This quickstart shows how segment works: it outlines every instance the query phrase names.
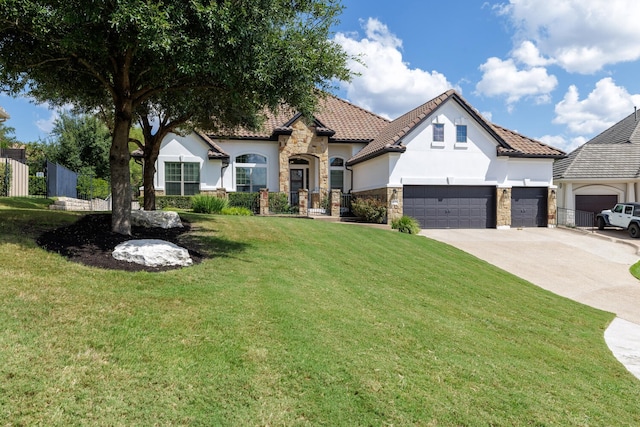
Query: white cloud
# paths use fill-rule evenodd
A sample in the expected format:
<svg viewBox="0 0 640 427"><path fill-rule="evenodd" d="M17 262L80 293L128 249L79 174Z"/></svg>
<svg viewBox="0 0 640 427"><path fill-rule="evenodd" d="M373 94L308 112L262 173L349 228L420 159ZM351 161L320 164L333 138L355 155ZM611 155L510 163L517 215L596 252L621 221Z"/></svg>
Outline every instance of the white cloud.
<svg viewBox="0 0 640 427"><path fill-rule="evenodd" d="M560 135L546 135L536 139L542 142L553 147L563 150L567 153L571 152L580 146L587 142L587 138L583 137L576 137L568 138L564 136Z"/></svg>
<svg viewBox="0 0 640 427"><path fill-rule="evenodd" d="M47 103L41 103L36 106L45 110L48 114L48 116L44 118L40 118L39 114L35 122L36 127L42 132L49 134L53 129L55 122L60 116L62 112L69 111L72 109L72 105L68 104L61 107L53 107Z"/></svg>
<svg viewBox="0 0 640 427"><path fill-rule="evenodd" d="M365 31L365 38L360 39L357 34L337 33L334 40L351 56L358 56L361 62L350 61L350 69L360 75L354 77L350 83L343 83L348 98L354 103L388 118L394 118L454 87L443 74L436 71L429 72L416 68L411 68L409 63L403 61L402 52L402 41L389 31L388 27L376 19L370 18L362 24Z"/></svg>
<svg viewBox="0 0 640 427"><path fill-rule="evenodd" d="M637 23L637 19L640 14L640 2L629 0L557 0L552 3L547 0L511 0L505 5L498 5L497 9L500 14L508 16L518 31L517 38L533 45L544 55L567 71L587 74L595 72L610 64L640 59L640 27Z"/></svg>
<svg viewBox="0 0 640 427"><path fill-rule="evenodd" d="M537 67L546 66L552 64L554 61L550 59L542 57L537 47L530 41L523 41L519 47L515 49L512 53L513 58L519 62L524 64L530 67Z"/></svg>
<svg viewBox="0 0 640 427"><path fill-rule="evenodd" d="M480 94L491 97L498 96L506 96L507 100L507 104L511 105L523 98L532 98L537 104L541 104L550 102L550 92L556 88L558 82L556 77L548 74L546 69L542 67L532 67L525 69L518 69L516 62L512 59L502 60L493 56L480 66L480 69L483 73L482 79L476 86L476 91Z"/></svg>
<svg viewBox="0 0 640 427"><path fill-rule="evenodd" d="M566 125L570 132L580 135L594 135L610 127L633 112L635 106L640 105L640 95L632 95L623 87L617 86L612 78L606 77L597 82L594 89L585 99L581 100L576 86L570 86L563 99L555 107L556 116L552 123Z"/></svg>

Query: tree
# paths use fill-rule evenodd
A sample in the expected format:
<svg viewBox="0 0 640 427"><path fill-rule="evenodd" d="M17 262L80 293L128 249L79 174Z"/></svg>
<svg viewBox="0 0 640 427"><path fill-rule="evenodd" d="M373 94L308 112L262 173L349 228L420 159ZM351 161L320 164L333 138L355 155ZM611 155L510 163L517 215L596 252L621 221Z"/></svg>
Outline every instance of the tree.
<svg viewBox="0 0 640 427"><path fill-rule="evenodd" d="M15 128L7 126L2 122L0 122L0 148L5 148L9 147L17 142L16 138L14 137Z"/></svg>
<svg viewBox="0 0 640 427"><path fill-rule="evenodd" d="M197 128L211 130L241 126L249 128L256 128L261 122L261 116L256 112L262 107L251 99L238 100L228 106L225 100L230 98L232 94L213 93L209 92L209 96L201 100L191 91L186 91L180 94L174 94L169 97L158 97L153 104L149 103L144 105L139 117L139 122L143 138L136 141L142 153L143 167L144 210L155 210L155 193L154 178L156 171L155 167L162 139L170 132L186 134Z"/></svg>
<svg viewBox="0 0 640 427"><path fill-rule="evenodd" d="M109 153L111 142L111 135L107 126L96 117L91 115L76 115L66 112L55 120L53 129L51 133L53 139L50 144L49 155L51 161L58 163L76 172L90 172L95 178L108 179L110 174Z"/></svg>
<svg viewBox="0 0 640 427"><path fill-rule="evenodd" d="M113 204L112 231L130 235L129 129L145 105L153 105L162 98L162 106L173 96L182 96L187 92L200 101L214 97L221 110L239 111L237 106L251 107L244 115L258 115L264 106L275 110L282 101L309 116L317 104L313 88L327 89L334 79L349 79L345 52L329 39L329 31L341 8L336 0L251 0L183 1L113 0L101 2L90 0L0 0L0 80L15 93L28 93L37 100L57 105L68 103L88 110L108 105L113 121L110 161Z"/></svg>

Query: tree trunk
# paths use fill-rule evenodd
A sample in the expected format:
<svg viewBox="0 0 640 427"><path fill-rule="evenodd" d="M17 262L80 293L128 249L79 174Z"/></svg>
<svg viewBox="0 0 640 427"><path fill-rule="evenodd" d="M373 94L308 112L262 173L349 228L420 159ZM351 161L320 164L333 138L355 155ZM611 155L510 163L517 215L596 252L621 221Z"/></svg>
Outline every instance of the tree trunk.
<svg viewBox="0 0 640 427"><path fill-rule="evenodd" d="M156 209L155 198L155 193L154 178L156 171L155 163L158 156L153 157L151 151L148 156L145 149L143 171L144 202L144 211L151 211Z"/></svg>
<svg viewBox="0 0 640 427"><path fill-rule="evenodd" d="M112 231L116 233L127 235L131 235L131 204L132 198L130 180L130 169L129 165L130 155L128 145L131 122L131 105L126 105L116 112L114 120L114 130L110 154L111 180L112 202Z"/></svg>
<svg viewBox="0 0 640 427"><path fill-rule="evenodd" d="M166 128L161 124L155 135L151 134L152 130L147 120L146 125L142 127L145 137L143 175L144 195L144 210L156 210L155 197L155 191L154 178L156 171L156 163L158 158L162 140L168 133L171 128Z"/></svg>

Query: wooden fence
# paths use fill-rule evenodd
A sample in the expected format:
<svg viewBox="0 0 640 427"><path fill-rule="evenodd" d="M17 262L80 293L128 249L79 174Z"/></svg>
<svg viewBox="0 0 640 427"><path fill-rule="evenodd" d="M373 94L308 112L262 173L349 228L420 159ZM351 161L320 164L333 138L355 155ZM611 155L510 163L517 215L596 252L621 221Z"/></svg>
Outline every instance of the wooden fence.
<svg viewBox="0 0 640 427"><path fill-rule="evenodd" d="M13 197L20 196L20 197L29 195L29 170L28 166L13 159L7 158L0 158L0 164L10 171L9 175L10 177L10 184L8 185L7 194L0 194L0 195L13 196Z"/></svg>

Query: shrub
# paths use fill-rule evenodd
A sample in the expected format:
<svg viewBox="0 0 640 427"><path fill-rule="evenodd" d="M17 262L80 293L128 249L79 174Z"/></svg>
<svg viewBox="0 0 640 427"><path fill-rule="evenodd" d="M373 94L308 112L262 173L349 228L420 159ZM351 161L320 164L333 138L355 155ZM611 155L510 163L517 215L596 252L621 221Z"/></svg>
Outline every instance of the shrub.
<svg viewBox="0 0 640 427"><path fill-rule="evenodd" d="M293 210L289 204L288 197L286 193L269 193L269 209L270 213L282 214L283 213L292 213Z"/></svg>
<svg viewBox="0 0 640 427"><path fill-rule="evenodd" d="M46 196L47 192L46 183L46 177L38 177L33 175L29 177L29 195L36 196Z"/></svg>
<svg viewBox="0 0 640 427"><path fill-rule="evenodd" d="M196 195L192 197L192 207L193 211L197 213L218 214L225 208L228 207L228 203L227 199L208 195Z"/></svg>
<svg viewBox="0 0 640 427"><path fill-rule="evenodd" d="M415 219L409 216L404 215L400 218L395 219L392 221L391 228L393 229L397 229L399 232L411 234L418 234L420 231L420 227L419 222Z"/></svg>
<svg viewBox="0 0 640 427"><path fill-rule="evenodd" d="M249 209L242 207L227 207L223 209L222 208L221 214L225 215L246 216L252 216L253 212Z"/></svg>
<svg viewBox="0 0 640 427"><path fill-rule="evenodd" d="M357 198L352 201L352 210L353 214L367 222L376 223L382 223L386 220L387 209L385 204L380 200L373 198Z"/></svg>
<svg viewBox="0 0 640 427"><path fill-rule="evenodd" d="M3 163L0 166L0 196L9 196L9 191L11 187L12 165Z"/></svg>
<svg viewBox="0 0 640 427"><path fill-rule="evenodd" d="M259 210L259 193L255 192L251 193L241 192L233 192L228 194L229 207L243 207L249 210L254 213L257 213Z"/></svg>
<svg viewBox="0 0 640 427"><path fill-rule="evenodd" d="M92 178L91 176L81 175L78 177L77 188L78 197L82 199L90 199L95 198L106 199L110 193L110 185L108 181L98 178Z"/></svg>
<svg viewBox="0 0 640 427"><path fill-rule="evenodd" d="M156 209L161 210L166 208L170 208L183 209L187 210L192 208L192 196L156 196ZM145 198L141 197L140 196L139 200L142 206Z"/></svg>

